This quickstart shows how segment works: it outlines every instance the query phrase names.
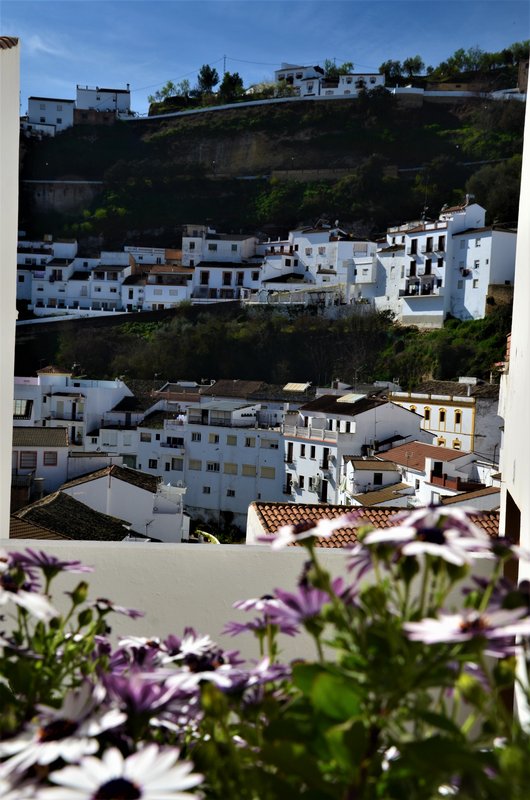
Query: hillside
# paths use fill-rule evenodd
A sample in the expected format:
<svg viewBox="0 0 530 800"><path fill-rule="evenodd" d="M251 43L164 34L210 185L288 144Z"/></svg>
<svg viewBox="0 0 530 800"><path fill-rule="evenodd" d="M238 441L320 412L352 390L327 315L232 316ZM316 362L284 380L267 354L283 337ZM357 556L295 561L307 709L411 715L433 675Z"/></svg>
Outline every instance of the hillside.
<svg viewBox="0 0 530 800"><path fill-rule="evenodd" d="M357 227L363 234L372 235L393 223L419 216L425 204L435 216L443 203L459 199L469 186L495 219L508 222L516 220L524 103L481 100L455 105L425 103L422 108L405 108L386 91L375 91L354 101L296 102L252 108L241 108L169 119L152 118L107 126L78 126L51 140L25 142L21 170L22 180L101 180L104 185L91 206L64 213L42 209L34 192L22 191L21 224L32 236L47 232L84 238L101 236L106 246L119 246L129 240L179 244L179 226L190 221L207 221L223 230L286 228L325 215ZM501 202L490 196L492 183L504 185ZM320 175L307 175L307 170L328 170Z"/></svg>

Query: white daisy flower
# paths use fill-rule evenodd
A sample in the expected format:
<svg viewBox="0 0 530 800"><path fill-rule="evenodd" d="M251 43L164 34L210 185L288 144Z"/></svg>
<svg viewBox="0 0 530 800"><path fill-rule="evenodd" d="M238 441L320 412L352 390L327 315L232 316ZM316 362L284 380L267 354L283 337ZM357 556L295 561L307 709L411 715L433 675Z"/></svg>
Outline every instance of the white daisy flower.
<svg viewBox="0 0 530 800"><path fill-rule="evenodd" d="M35 796L40 800L114 800L126 798L133 800L198 800L199 795L187 792L202 782L204 776L192 772L193 766L191 762L178 762L179 751L175 749L160 750L156 745L152 744L125 759L117 748L112 748L104 753L101 760L91 756L83 757L79 766L70 766L50 774L49 778L57 787L43 789Z"/></svg>
<svg viewBox="0 0 530 800"><path fill-rule="evenodd" d="M38 708L42 718L29 726L18 737L0 742L0 757L10 757L0 767L0 775L4 777L14 772L22 772L34 764L47 765L60 758L70 763L76 762L84 755L95 753L100 748L96 737L104 731L117 726L126 720L126 715L117 709L107 709L95 710L100 701L98 695L89 684L84 684L81 688L68 692L60 709L42 706Z"/></svg>

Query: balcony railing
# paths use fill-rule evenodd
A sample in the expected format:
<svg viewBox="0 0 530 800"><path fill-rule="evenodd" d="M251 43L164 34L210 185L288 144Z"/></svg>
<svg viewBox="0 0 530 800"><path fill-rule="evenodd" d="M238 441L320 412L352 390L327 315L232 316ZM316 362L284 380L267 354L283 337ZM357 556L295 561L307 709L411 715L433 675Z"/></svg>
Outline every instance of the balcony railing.
<svg viewBox="0 0 530 800"><path fill-rule="evenodd" d="M458 491L476 491L485 488L485 484L477 481L466 480L456 476L450 476L446 474L436 474L431 471L430 478L430 483L434 485Z"/></svg>
<svg viewBox="0 0 530 800"><path fill-rule="evenodd" d="M304 427L284 425L284 436L306 439L312 439L324 442L328 442L336 444L349 444L355 442L355 423L353 420L350 424L351 428L350 432L346 433L321 429L310 426Z"/></svg>

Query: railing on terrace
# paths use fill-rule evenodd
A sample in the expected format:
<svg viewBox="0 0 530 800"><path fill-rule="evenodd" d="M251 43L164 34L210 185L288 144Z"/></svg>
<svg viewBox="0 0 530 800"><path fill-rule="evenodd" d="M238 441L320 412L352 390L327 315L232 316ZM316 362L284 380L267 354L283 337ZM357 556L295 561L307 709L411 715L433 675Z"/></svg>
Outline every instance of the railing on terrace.
<svg viewBox="0 0 530 800"><path fill-rule="evenodd" d="M477 481L466 480L456 476L450 476L446 474L439 475L431 471L430 478L430 483L434 485L459 491L476 491L485 488L485 484Z"/></svg>
<svg viewBox="0 0 530 800"><path fill-rule="evenodd" d="M46 415L46 419L58 420L67 421L82 422L84 419L84 413L78 413L74 414L66 412L58 413L60 412L51 412Z"/></svg>
<svg viewBox="0 0 530 800"><path fill-rule="evenodd" d="M350 422L352 430L348 433L325 430L320 428L316 428L312 426L304 427L284 425L283 431L285 436L307 439L313 439L326 442L347 444L353 442L355 438L355 421Z"/></svg>
<svg viewBox="0 0 530 800"><path fill-rule="evenodd" d="M176 451L180 451L183 455L185 453L185 449L183 444L176 444L169 442L160 442L160 446L163 448L168 448L172 449Z"/></svg>
<svg viewBox="0 0 530 800"><path fill-rule="evenodd" d="M35 476L35 470L23 475L12 472L11 483L12 488L22 488L31 487L32 483Z"/></svg>

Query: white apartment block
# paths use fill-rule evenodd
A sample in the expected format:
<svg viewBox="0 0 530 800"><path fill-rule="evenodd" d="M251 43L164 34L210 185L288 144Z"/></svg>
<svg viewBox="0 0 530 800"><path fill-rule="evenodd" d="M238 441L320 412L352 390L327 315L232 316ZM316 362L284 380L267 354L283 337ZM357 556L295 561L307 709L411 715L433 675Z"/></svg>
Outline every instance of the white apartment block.
<svg viewBox="0 0 530 800"><path fill-rule="evenodd" d="M427 327L441 327L449 312L459 319L477 319L485 316L487 300L494 285L512 285L515 266L516 233L512 231L498 231L484 226L486 210L468 198L462 205L442 209L438 220L407 223L387 230L386 244L378 252L379 269L375 303L376 309L392 311L400 322Z"/></svg>
<svg viewBox="0 0 530 800"><path fill-rule="evenodd" d="M254 256L257 240L255 236L231 234L220 234L207 226L201 225L186 225L182 239L182 266L193 266L200 263L209 262L225 262L240 263Z"/></svg>
<svg viewBox="0 0 530 800"><path fill-rule="evenodd" d="M324 395L301 407L298 412L286 415L284 430L284 455L286 467L285 492L291 494L296 502L308 503L317 501L322 502L337 503L341 493L345 457L367 455L395 442L410 439L432 440L428 433L421 431L421 416L379 397L354 394L340 395Z"/></svg>
<svg viewBox="0 0 530 800"><path fill-rule="evenodd" d="M113 111L117 113L130 114L130 88L128 83L126 89L93 87L77 85L76 90L76 108L80 110Z"/></svg>
<svg viewBox="0 0 530 800"><path fill-rule="evenodd" d="M32 132L38 132L52 136L73 126L75 102L71 99L49 98L32 96L28 98L28 106L27 121L24 122L23 129Z"/></svg>
<svg viewBox="0 0 530 800"><path fill-rule="evenodd" d="M37 371L37 377L15 377L14 406L14 423L18 426L67 428L70 448L83 450L86 434L100 425L105 413L126 396L132 396L132 392L119 378L114 381L94 380L74 377L72 372L60 370L54 367L48 367Z"/></svg>

